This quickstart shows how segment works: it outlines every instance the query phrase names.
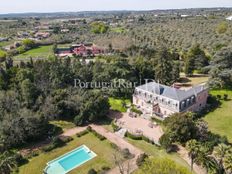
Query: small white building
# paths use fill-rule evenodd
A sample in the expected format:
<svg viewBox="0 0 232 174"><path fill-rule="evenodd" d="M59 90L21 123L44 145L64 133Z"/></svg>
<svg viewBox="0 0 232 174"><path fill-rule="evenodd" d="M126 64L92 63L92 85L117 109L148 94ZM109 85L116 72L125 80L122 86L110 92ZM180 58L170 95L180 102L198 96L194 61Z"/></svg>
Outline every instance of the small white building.
<svg viewBox="0 0 232 174"><path fill-rule="evenodd" d="M230 16L225 19L232 21L232 16Z"/></svg>

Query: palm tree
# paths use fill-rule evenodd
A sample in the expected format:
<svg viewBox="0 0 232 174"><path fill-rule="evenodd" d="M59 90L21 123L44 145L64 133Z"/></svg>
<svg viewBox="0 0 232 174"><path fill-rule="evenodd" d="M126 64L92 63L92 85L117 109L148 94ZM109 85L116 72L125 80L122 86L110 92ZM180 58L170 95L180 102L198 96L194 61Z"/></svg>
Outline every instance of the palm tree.
<svg viewBox="0 0 232 174"><path fill-rule="evenodd" d="M197 155L199 151L199 146L197 141L193 139L194 140L189 140L186 145L187 149L189 152L188 154L191 160L191 171L193 171L193 165Z"/></svg>
<svg viewBox="0 0 232 174"><path fill-rule="evenodd" d="M216 160L218 164L219 169L218 174L223 174L225 172L223 164L224 160L226 156L226 155L230 149L230 147L228 145L224 144L219 144L219 145L215 147L213 151L213 155Z"/></svg>
<svg viewBox="0 0 232 174"><path fill-rule="evenodd" d="M225 170L229 173L227 174L231 174L232 172L232 147L228 152L227 150L227 154L225 156L224 163L223 163Z"/></svg>
<svg viewBox="0 0 232 174"><path fill-rule="evenodd" d="M0 173L3 174L10 174L17 165L15 159L15 154L13 152L9 151L7 151L3 152L0 156Z"/></svg>
<svg viewBox="0 0 232 174"><path fill-rule="evenodd" d="M202 165L206 170L208 174L210 172L208 171L212 171L216 170L217 166L217 164L214 158L211 156L209 155L211 154L209 148L208 148L204 146L200 146L199 149L198 153L197 153L195 161L196 163Z"/></svg>

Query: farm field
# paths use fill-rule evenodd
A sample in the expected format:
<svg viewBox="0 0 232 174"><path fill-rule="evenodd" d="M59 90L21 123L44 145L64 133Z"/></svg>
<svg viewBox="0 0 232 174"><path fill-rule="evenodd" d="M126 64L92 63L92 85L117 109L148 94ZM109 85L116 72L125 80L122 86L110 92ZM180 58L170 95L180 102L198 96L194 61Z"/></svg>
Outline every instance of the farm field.
<svg viewBox="0 0 232 174"><path fill-rule="evenodd" d="M13 58L31 58L29 57L36 58L49 58L47 57L55 55L53 53L53 46L51 45L47 46L41 46L37 48L27 51L24 53L18 55Z"/></svg>

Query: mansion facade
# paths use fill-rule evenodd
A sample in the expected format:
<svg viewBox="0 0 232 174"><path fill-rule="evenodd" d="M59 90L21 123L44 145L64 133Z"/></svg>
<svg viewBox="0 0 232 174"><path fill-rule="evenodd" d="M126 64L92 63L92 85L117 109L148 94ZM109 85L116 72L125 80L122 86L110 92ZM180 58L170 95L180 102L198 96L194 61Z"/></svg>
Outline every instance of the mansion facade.
<svg viewBox="0 0 232 174"><path fill-rule="evenodd" d="M193 112L197 112L201 110L206 106L207 102L208 94L208 90L207 85L203 84L186 89L179 89L172 87L166 86L155 82L152 82L136 87L133 97L133 104L146 115L158 117L163 119L175 113L180 113L189 111Z"/></svg>

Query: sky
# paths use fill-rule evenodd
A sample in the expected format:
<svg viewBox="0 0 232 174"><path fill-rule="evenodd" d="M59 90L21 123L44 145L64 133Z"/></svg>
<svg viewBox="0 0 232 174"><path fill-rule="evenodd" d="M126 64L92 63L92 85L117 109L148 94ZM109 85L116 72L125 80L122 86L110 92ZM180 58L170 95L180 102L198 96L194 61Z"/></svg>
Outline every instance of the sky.
<svg viewBox="0 0 232 174"><path fill-rule="evenodd" d="M100 11L105 10L103 11L116 10L143 10L166 9L170 9L189 8L212 7L232 7L232 0L0 0L0 14L13 13L36 12L66 12L89 11Z"/></svg>

